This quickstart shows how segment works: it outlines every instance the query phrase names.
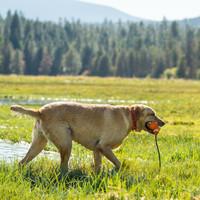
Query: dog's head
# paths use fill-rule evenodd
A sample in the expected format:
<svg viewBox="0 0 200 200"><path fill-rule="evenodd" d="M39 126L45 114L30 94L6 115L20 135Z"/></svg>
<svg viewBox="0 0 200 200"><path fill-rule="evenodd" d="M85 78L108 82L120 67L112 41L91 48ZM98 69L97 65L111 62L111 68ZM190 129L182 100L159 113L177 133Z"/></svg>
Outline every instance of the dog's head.
<svg viewBox="0 0 200 200"><path fill-rule="evenodd" d="M161 127L165 125L165 122L162 120L157 116L155 111L151 108L147 106L143 105L135 105L130 108L135 112L136 127L136 131L140 131L143 130L153 134L153 132L152 130L148 128L147 124L150 122L157 122L159 127Z"/></svg>

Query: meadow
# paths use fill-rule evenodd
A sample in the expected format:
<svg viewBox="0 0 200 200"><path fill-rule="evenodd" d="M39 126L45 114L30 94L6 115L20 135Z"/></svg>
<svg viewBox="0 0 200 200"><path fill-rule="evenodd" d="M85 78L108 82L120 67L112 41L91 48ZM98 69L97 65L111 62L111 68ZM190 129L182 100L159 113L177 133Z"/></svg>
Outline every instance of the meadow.
<svg viewBox="0 0 200 200"><path fill-rule="evenodd" d="M109 78L83 77L48 77L0 76L0 139L7 139L14 142L23 141L31 142L31 132L34 122L32 118L11 113L9 108L11 104L22 103L28 107L33 107L37 108L46 102L61 100L74 100L83 102L100 103L123 104L145 103L155 109L159 116L167 122L160 132L158 138L162 161L162 168L160 173L158 167L158 159L153 136L144 132L139 133L131 132L120 148L114 152L123 164L121 170L117 173L112 169L113 167L105 158L103 161L103 170L101 174L97 175L93 174L92 161L92 153L76 143L73 144L72 156L70 162L70 170L66 177L61 179L59 175L59 162L49 160L46 158L33 160L29 165L22 169L18 168L17 162L9 164L0 160L0 199L103 199L200 199L200 82L188 80L168 80ZM57 150L54 146L49 144L46 149Z"/></svg>

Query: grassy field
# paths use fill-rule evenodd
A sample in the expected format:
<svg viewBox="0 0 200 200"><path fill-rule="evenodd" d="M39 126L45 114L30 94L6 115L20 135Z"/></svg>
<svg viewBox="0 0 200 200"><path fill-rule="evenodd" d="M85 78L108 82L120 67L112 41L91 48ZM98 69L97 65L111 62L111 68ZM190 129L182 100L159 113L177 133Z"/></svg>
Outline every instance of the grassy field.
<svg viewBox="0 0 200 200"><path fill-rule="evenodd" d="M0 106L0 138L12 140L14 142L22 140L31 142L31 132L34 120L28 117L22 116L17 116L9 111L9 104L21 102L26 102L33 105L26 105L32 107L40 107L33 102L36 100L41 104L46 101L52 101L60 99L69 99L83 101L99 102L117 104L145 103L154 108L157 112L168 124L161 131L159 135L159 143L162 159L162 169L160 173L158 171L158 165L157 154L154 142L154 137L145 133L130 133L128 137L119 149L115 151L116 155L123 163L122 169L119 173L115 173L112 169L112 165L105 159L103 173L97 176L93 175L92 162L92 153L79 145L74 144L73 147L72 157L70 161L70 170L68 175L65 179L59 180L59 163L55 161L51 161L47 159L38 159L26 167L22 170L18 169L17 163L9 164L1 162L0 167L0 199L111 199L200 199L200 82L196 81L172 80L131 79L109 78L65 77L36 77L0 76L0 99L5 104ZM52 145L48 145L47 149L56 150Z"/></svg>

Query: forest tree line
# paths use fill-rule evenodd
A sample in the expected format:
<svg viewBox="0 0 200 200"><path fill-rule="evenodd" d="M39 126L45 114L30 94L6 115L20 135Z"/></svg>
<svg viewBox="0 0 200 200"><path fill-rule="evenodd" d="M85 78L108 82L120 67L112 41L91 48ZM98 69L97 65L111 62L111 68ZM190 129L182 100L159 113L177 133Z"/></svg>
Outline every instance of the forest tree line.
<svg viewBox="0 0 200 200"><path fill-rule="evenodd" d="M122 22L114 23L107 21L101 24L88 24L77 21L70 22L66 20L62 20L58 23L46 22L41 22L37 20L26 19L21 13L14 13L8 12L5 18L0 17L0 74L50 75L80 75L103 76L140 77L148 77L158 78L164 76L196 79L200 77L200 29L188 26L187 24L181 25L175 21L170 23L164 20L160 23L154 24L135 23L131 22L123 23Z"/></svg>

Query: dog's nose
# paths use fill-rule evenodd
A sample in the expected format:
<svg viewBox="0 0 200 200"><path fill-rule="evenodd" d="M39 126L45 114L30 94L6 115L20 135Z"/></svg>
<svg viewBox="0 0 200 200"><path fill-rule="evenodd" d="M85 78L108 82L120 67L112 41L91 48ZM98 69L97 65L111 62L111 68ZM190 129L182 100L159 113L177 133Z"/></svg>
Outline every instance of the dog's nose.
<svg viewBox="0 0 200 200"><path fill-rule="evenodd" d="M161 121L159 124L160 128L161 127L165 125L165 122Z"/></svg>

